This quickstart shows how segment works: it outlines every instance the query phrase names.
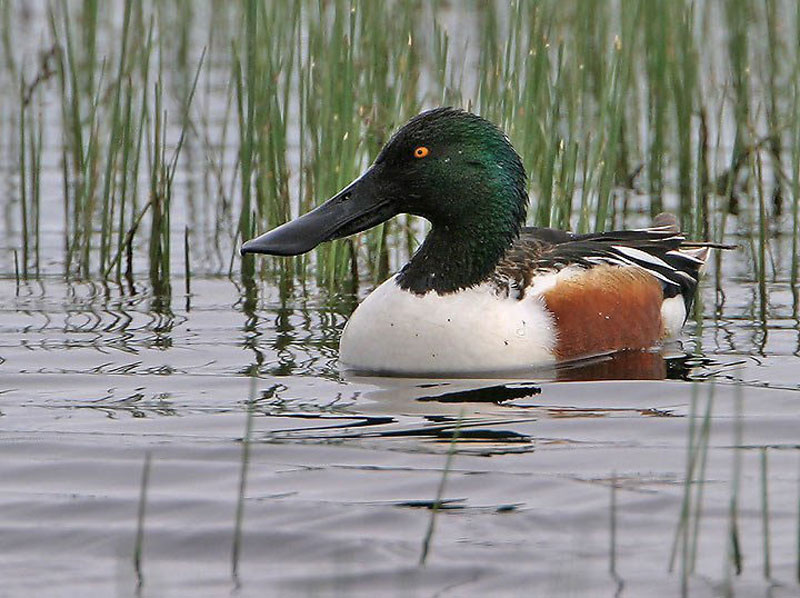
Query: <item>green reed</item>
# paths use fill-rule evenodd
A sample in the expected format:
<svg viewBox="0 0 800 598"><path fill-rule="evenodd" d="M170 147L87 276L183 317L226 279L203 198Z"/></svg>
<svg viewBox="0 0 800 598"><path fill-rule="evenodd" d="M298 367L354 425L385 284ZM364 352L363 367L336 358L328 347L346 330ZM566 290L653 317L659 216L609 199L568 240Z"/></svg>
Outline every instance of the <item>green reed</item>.
<svg viewBox="0 0 800 598"><path fill-rule="evenodd" d="M588 230L608 227L626 217L627 209L617 201L641 174L652 194L648 202L651 215L664 208L664 190L677 191L679 203L665 206L679 213L685 229L695 235L712 236L725 228L715 221L725 217L715 213L710 180L727 173L725 195L736 192L734 181L743 164L737 154L753 154L747 145L752 90L745 51L729 43L729 63L738 73L731 86L736 90L734 109L740 118L737 149L729 169L711 173L708 107L702 69L703 34L712 24L707 14L698 26L694 5L686 3L646 3L630 1L619 3L618 11L589 9L584 2L565 9L554 3L513 2L505 19L498 13L507 9L492 3L475 8L478 19L478 68L472 82L458 79L458 94L453 93L459 66L450 56L451 36L433 19L432 43L420 49L414 41L420 37L414 26L425 9L393 19L392 32L400 31L393 48L402 49L405 37L416 51L408 55L419 64L432 63L434 74L424 98L456 98L504 126L520 150L531 178L533 222ZM370 37L375 11L359 2L352 2L348 16L340 3L324 11L311 5L300 15L302 28L308 23L308 64L301 60L295 69L301 85L300 146L311 150L301 151L300 211L305 211L352 179L378 150L360 152L349 143L363 130L357 120L344 117L354 109L354 88L362 105L384 87L373 85L383 71L392 71L391 60ZM339 280L353 270L351 245L335 244L318 250L315 266L319 281ZM356 253L379 278L386 270L385 244L402 244L403 235L386 236L395 223L363 236L367 252ZM640 134L635 75L643 71L649 75L646 137ZM742 17L751 7L741 2L725 10L736 40L742 39ZM783 108L781 73L773 69L771 105ZM408 78L398 69L393 84L414 88L416 71ZM356 69L375 63L361 79ZM759 23L776 34L774 20ZM390 103L401 115L405 104ZM325 81L330 73L337 73L337 82ZM326 60L319 46L335 56ZM402 31L407 21L412 24L412 31ZM657 31L652 23L669 24ZM365 146L370 136L360 133Z"/></svg>
<svg viewBox="0 0 800 598"><path fill-rule="evenodd" d="M144 583L144 575L142 565L146 512L151 466L151 453L147 450L142 469L140 484L139 500L137 510L137 519L136 532L133 555L133 565L137 580L138 585L141 589Z"/></svg>
<svg viewBox="0 0 800 598"><path fill-rule="evenodd" d="M800 583L800 469L798 472L798 484L797 507L797 523L796 546L795 571L795 578L799 585Z"/></svg>
<svg viewBox="0 0 800 598"><path fill-rule="evenodd" d="M695 571L701 522L703 517L704 491L706 481L706 470L714 404L715 386L712 380L705 402L705 409L700 413L699 385L694 384L692 388L687 435L686 468L680 512L669 558L668 569L671 573L675 568L677 559L680 555L681 584L685 595L688 588L688 579Z"/></svg>
<svg viewBox="0 0 800 598"><path fill-rule="evenodd" d="M800 248L798 241L800 234L800 211L798 198L800 198L800 85L797 80L800 75L800 61L793 69L794 81L792 85L792 93L791 106L792 114L790 134L791 158L791 195L793 199L791 208L792 230L790 285L793 293L793 315L796 320L800 314L800 301L798 297L798 272L800 268ZM800 36L800 9L797 13L796 32Z"/></svg>
<svg viewBox="0 0 800 598"><path fill-rule="evenodd" d="M184 120L182 129L171 155L167 151L167 133L168 111L162 108L163 92L162 67L159 61L159 70L154 92L154 114L150 171L150 201L142 210L149 209L151 217L149 247L150 269L150 282L157 293L167 296L171 294L170 280L171 262L171 242L170 235L172 228L170 224L173 182L180 156L187 133L188 121ZM197 65L195 75L184 102L184 112L187 112L195 93L205 54L204 50Z"/></svg>
<svg viewBox="0 0 800 598"><path fill-rule="evenodd" d="M669 572L673 571L680 547L683 554L681 571L685 573L682 577L686 579L688 568L686 564L689 552L687 548L689 536L688 532L690 524L691 510L691 500L692 496L691 489L695 479L695 470L697 459L695 428L696 424L697 398L697 385L693 384L692 391L688 423L685 476L683 488L683 495L679 520L672 546L669 562Z"/></svg>
<svg viewBox="0 0 800 598"><path fill-rule="evenodd" d="M463 407L459 412L459 414L452 431L446 459L442 474L437 487L436 497L432 505L429 521L423 541L419 562L419 566L424 566L427 562L435 530L436 520L439 511L443 503L443 499L447 481L457 449L457 444L461 431L464 416Z"/></svg>
<svg viewBox="0 0 800 598"><path fill-rule="evenodd" d="M121 43L116 80L113 84L113 106L111 110L110 135L106 151L106 164L103 188L101 193L102 203L101 213L102 217L100 245L100 268L103 273L109 258L111 243L110 236L114 207L111 201L112 186L115 182L114 166L117 160L117 155L125 139L126 127L121 123L122 113L122 93L124 82L124 73L127 62L127 52L130 24L132 1L126 0L125 3L122 29L123 33Z"/></svg>
<svg viewBox="0 0 800 598"><path fill-rule="evenodd" d="M14 40L15 22L12 10L12 4L10 0L2 0L0 3L0 44L2 45L3 53L4 66L7 71L16 80L19 76L16 58L16 54L13 49L14 47Z"/></svg>
<svg viewBox="0 0 800 598"><path fill-rule="evenodd" d="M246 406L245 431L241 441L242 445L239 480L235 516L231 558L231 574L234 581L238 586L239 580L239 568L242 546L242 529L244 518L245 496L247 488L248 471L249 471L253 422L258 378L252 375L250 382L249 398Z"/></svg>
<svg viewBox="0 0 800 598"><path fill-rule="evenodd" d="M185 115L179 140L170 142L171 156L162 150L166 143L167 111L153 108L164 92L161 80L151 89L151 64L164 49L154 45L154 34L161 41L166 33L158 30L154 14L147 20L139 4L124 0L120 35L111 35L111 47L98 48L99 25L105 21L100 4L86 1L79 12L65 2L51 4L46 12L51 48L32 82L22 81L23 100L20 104L20 203L24 221L21 231L24 275L30 260L28 245L34 243L33 263L38 267L38 231L38 203L42 190L38 181L41 162L43 119L34 109L34 102L42 102L44 84L51 78L55 80L54 91L60 100L59 146L62 167L65 246L63 262L66 276L93 277L120 281L124 257L128 258L126 273L132 279L133 246L149 231L138 230L146 209L156 213L150 225L149 246L151 273L156 262L159 278L169 278L169 207L164 208L164 200L169 198L177 160L190 123ZM149 167L149 197L144 201L139 196L144 153ZM196 72L189 91L176 101L186 116L198 80Z"/></svg>
<svg viewBox="0 0 800 598"><path fill-rule="evenodd" d="M618 506L617 493L619 482L616 472L612 472L610 480L609 527L609 573L614 579L619 579L617 568L617 547L618 519L617 512Z"/></svg>
<svg viewBox="0 0 800 598"><path fill-rule="evenodd" d="M768 469L768 448L765 446L760 448L760 475L762 522L763 554L763 575L766 580L771 579L771 548L770 544L769 507L769 495L768 482L769 478Z"/></svg>
<svg viewBox="0 0 800 598"><path fill-rule="evenodd" d="M661 11L659 3L651 2L643 5L643 41L646 54L644 66L646 70L647 111L648 127L650 131L650 140L646 149L648 191L651 195L650 204L650 216L654 216L663 210L663 199L665 171L665 142L669 133L667 129L669 104L668 99L669 87L668 66L669 56L668 49L672 41L668 39L669 31L659 20Z"/></svg>
<svg viewBox="0 0 800 598"><path fill-rule="evenodd" d="M24 110L24 104L21 100L24 95L25 89L24 79L20 86L19 141L19 160L20 194L21 230L22 240L22 274L25 279L28 279L29 241L29 226L28 209L26 159L26 114Z"/></svg>
<svg viewBox="0 0 800 598"><path fill-rule="evenodd" d="M760 231L751 249L757 258L784 213L791 216L791 234L797 246L797 144L800 119L795 81L800 70L800 10L787 0L733 0L724 4L633 0L605 3L542 1L474 2L455 17L442 4L378 3L361 0L213 3L213 19L192 7L157 0L149 5L123 0L112 6L92 0L77 4L56 0L48 4L41 46L53 75L34 85L48 69L16 47L17 3L0 1L0 43L5 53L0 78L32 96L8 121L14 128L18 185L14 199L22 276L36 275L39 220L35 200L65 213L63 267L65 276L129 282L144 269L152 280L170 280L182 256L170 248L170 236L190 227L195 271L237 271L239 243L314 207L364 170L397 127L422 109L446 103L474 110L503 126L520 152L530 177L530 223L587 230L642 223L664 209L675 211L689 235L716 240L731 228L727 216L740 214L737 226ZM426 229L415 217L401 217L349 240L326 244L308 256L291 260L245 258L241 263L243 278L274 277L287 281L314 276L319 284L332 287L360 277L381 281L416 248ZM54 150L60 157L62 197L41 196L41 157ZM206 193L172 190L175 173L191 175L200 169ZM57 123L37 107L56 100ZM755 259L754 277L764 281L768 274ZM198 84L204 91L202 105L192 103ZM201 43L210 53L200 70Z"/></svg>
<svg viewBox="0 0 800 598"><path fill-rule="evenodd" d="M682 500L669 560L668 568L671 573L680 558L680 576L682 595L689 595L689 578L696 573L701 526L704 513L704 489L709 482L707 470L712 418L715 400L715 386L713 382L709 388L702 413L698 385L694 385L688 417L686 467ZM756 449L752 458L758 457L758 469L761 530L761 574L766 581L774 584L771 539L769 469L769 446L752 447L744 443L744 418L743 413L744 385L736 383L732 393L733 419L732 440L729 446L732 460L730 477L728 483L726 546L723 556L725 575L723 590L724 595L732 595L734 577L742 575L745 563L743 542L749 537L743 535L740 526L744 471L744 460L749 450ZM756 538L749 538L750 542L755 542Z"/></svg>
<svg viewBox="0 0 800 598"><path fill-rule="evenodd" d="M731 587L731 573L741 575L743 567L743 561L739 523L740 497L741 492L743 424L742 418L743 400L743 389L741 384L737 384L734 393L734 418L732 459L731 488L728 509L728 543L724 563L726 575L726 586Z"/></svg>

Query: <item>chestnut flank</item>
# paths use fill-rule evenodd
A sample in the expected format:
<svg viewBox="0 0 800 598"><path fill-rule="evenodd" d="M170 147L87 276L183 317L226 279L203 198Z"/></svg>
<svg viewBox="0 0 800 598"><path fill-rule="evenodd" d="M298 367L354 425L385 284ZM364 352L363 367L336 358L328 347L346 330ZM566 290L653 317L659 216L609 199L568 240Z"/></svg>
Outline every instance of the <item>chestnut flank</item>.
<svg viewBox="0 0 800 598"><path fill-rule="evenodd" d="M542 295L547 308L553 315L557 329L556 358L561 361L627 349L645 349L658 345L663 333L661 310L663 295L661 284L651 275L637 268L602 265L585 270L579 274L561 281Z"/></svg>

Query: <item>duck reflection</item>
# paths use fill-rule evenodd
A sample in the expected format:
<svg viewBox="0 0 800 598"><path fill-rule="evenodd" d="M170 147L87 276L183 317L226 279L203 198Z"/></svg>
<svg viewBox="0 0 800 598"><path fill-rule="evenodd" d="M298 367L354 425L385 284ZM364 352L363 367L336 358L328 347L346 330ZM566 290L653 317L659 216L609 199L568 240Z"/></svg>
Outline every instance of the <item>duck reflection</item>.
<svg viewBox="0 0 800 598"><path fill-rule="evenodd" d="M547 370L538 369L527 373L499 374L495 377L475 378L419 379L369 376L350 373L342 375L348 382L368 385L375 388L363 393L370 398L381 401L456 403L500 403L535 396L542 392L541 383L577 381L691 379L691 372L698 362L691 355L683 354L665 356L661 351L626 351L563 365Z"/></svg>
<svg viewBox="0 0 800 598"><path fill-rule="evenodd" d="M587 360L566 364L557 368L555 379L563 381L635 380L663 380L669 377L670 369L665 358L660 351L623 351Z"/></svg>

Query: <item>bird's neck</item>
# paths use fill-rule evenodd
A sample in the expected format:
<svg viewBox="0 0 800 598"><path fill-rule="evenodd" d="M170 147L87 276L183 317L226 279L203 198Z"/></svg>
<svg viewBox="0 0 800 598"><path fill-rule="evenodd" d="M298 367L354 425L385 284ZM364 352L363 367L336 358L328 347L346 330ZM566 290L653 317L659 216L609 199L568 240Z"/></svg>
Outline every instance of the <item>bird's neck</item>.
<svg viewBox="0 0 800 598"><path fill-rule="evenodd" d="M441 295L451 293L480 284L488 279L519 233L519 223L511 226L507 223L476 218L474 222L456 226L434 225L423 243L398 275L397 281L400 287L416 294L424 294L433 290Z"/></svg>

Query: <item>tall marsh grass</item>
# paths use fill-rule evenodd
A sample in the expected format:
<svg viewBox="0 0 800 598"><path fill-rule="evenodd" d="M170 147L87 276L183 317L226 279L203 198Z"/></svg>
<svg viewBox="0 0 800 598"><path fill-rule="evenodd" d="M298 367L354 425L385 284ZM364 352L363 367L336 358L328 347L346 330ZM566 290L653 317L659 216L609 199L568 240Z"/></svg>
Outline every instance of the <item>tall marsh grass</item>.
<svg viewBox="0 0 800 598"><path fill-rule="evenodd" d="M530 177L530 222L585 231L640 223L665 208L677 212L688 234L719 241L725 233L754 234L749 245L755 275L763 281L776 275L766 248L768 238L780 231L793 237L793 280L797 277L799 77L800 7L787 0L710 2L625 0L604 3L543 1L444 3L297 0L293 2L187 3L118 1L114 3L0 0L0 39L4 56L0 69L0 163L13 190L3 200L11 232L0 270L12 273L16 249L21 278L57 273L69 278L95 278L133 286L143 272L158 293L169 295L172 272L188 271L180 241L192 238L192 272L240 272L244 280L276 276L286 282L314 276L321 285L382 279L417 246L425 225L405 215L352 239L324 245L310 255L290 260L238 258L240 240L279 224L318 204L362 172L397 127L424 108L448 103L476 111L503 126L522 155ZM61 250L42 255L42 223L60 222Z"/></svg>

